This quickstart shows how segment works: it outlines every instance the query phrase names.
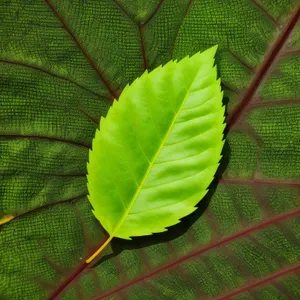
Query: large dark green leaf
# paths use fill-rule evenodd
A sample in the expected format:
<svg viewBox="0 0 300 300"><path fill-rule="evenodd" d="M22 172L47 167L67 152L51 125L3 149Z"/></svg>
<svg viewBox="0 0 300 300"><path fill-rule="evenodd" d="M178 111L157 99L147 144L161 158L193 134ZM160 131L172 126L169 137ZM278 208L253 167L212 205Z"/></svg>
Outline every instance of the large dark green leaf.
<svg viewBox="0 0 300 300"><path fill-rule="evenodd" d="M0 136L0 200L0 212L3 217L0 229L0 297L4 299L71 299L229 299L296 299L300 297L299 263L300 145L300 0L193 0L97 0L18 0L2 0L0 6L1 61ZM179 59L205 49L215 44L219 45L216 60L223 86L228 112L227 143L218 177L208 195L197 211L166 233L126 241L116 240L103 258L92 267L83 262L107 237L92 214L86 194L86 166L89 148L100 118L106 114L112 100L118 97L123 88L147 69L151 70L173 58ZM11 215L16 217L4 224Z"/></svg>

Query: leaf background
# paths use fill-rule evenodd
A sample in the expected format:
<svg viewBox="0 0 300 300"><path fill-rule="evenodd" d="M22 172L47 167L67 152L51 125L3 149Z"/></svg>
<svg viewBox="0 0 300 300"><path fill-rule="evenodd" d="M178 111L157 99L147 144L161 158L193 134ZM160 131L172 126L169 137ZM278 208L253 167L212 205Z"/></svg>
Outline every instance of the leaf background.
<svg viewBox="0 0 300 300"><path fill-rule="evenodd" d="M0 227L0 294L3 299L53 299L55 295L62 299L228 299L231 295L235 299L297 299L300 295L299 268L300 105L300 49L299 1L244 0L240 1L194 0L128 1L89 0L47 1L1 1L0 100L0 215L16 215L14 219ZM104 257L91 268L83 262L107 237L92 214L86 195L86 165L90 145L100 116L105 115L113 98L117 98L124 86L142 74L145 68L152 69L174 57L179 59L215 44L219 45L216 61L222 81L228 112L227 144L219 173L211 191L198 210L165 233L128 242L116 239Z"/></svg>

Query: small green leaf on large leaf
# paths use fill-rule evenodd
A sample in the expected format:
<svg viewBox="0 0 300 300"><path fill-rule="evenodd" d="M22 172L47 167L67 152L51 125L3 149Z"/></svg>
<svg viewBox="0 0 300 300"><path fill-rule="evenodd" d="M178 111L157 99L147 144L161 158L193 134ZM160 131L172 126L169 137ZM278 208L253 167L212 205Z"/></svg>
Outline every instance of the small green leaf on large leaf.
<svg viewBox="0 0 300 300"><path fill-rule="evenodd" d="M222 93L214 64L215 46L201 53L199 52L191 57L186 57L180 61L171 61L157 68L150 73L146 72L123 90L118 102L114 102L106 117L101 119L101 130L97 130L89 155L89 162L87 166L89 199L93 207L93 213L111 237L129 239L133 236L139 236L166 231L166 227L177 224L181 218L190 214L196 209L196 205L205 195L218 167L223 146L224 114L224 106L222 106Z"/></svg>

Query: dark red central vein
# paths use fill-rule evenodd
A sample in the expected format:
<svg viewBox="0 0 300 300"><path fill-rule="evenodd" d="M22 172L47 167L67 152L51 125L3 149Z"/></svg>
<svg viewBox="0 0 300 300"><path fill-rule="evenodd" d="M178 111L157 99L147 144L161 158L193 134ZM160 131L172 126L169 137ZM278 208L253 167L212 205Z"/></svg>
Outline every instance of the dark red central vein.
<svg viewBox="0 0 300 300"><path fill-rule="evenodd" d="M83 263L79 265L75 271L68 277L62 283L46 300L54 300L65 288L67 286L80 274L90 265L85 262L83 262Z"/></svg>
<svg viewBox="0 0 300 300"><path fill-rule="evenodd" d="M267 55L261 66L258 70L253 79L248 89L242 98L240 102L230 115L228 116L227 121L227 131L230 131L235 124L240 118L245 110L251 102L255 94L262 83L266 78L266 76L270 70L272 66L279 54L282 48L288 39L298 20L300 16L300 6L298 6L294 14L287 25L281 33Z"/></svg>
<svg viewBox="0 0 300 300"><path fill-rule="evenodd" d="M240 294L247 291L275 280L289 274L300 270L300 265L299 263L291 267L283 269L277 272L265 277L264 278L247 284L242 287L235 290L225 295L214 298L211 300L225 300Z"/></svg>
<svg viewBox="0 0 300 300"><path fill-rule="evenodd" d="M109 93L113 98L117 98L117 94L115 92L111 87L109 82L105 79L102 73L100 70L93 61L85 49L84 49L79 41L71 31L66 23L62 17L57 11L55 7L53 5L50 0L45 0L45 1L48 5L56 17L61 23L66 32L67 32L77 46L81 51L84 56L87 60L98 76L105 86Z"/></svg>
<svg viewBox="0 0 300 300"><path fill-rule="evenodd" d="M136 279L120 285L108 290L99 297L92 300L98 300L103 299L112 295L119 291L127 288L162 272L170 269L182 263L186 262L195 257L203 254L222 245L227 244L241 237L246 236L254 232L275 224L290 218L300 215L300 208L277 216L266 220L262 222L247 228L236 233L226 237L213 242L201 248L170 263L164 265L152 271L147 273L140 277Z"/></svg>
<svg viewBox="0 0 300 300"><path fill-rule="evenodd" d="M61 283L57 288L46 300L53 300L63 292L66 287L85 270L91 265L89 264L84 261L84 262L77 267L70 276L65 278L65 280L61 282ZM103 239L105 240L101 241L100 245L91 250L91 253L93 253L108 239Z"/></svg>

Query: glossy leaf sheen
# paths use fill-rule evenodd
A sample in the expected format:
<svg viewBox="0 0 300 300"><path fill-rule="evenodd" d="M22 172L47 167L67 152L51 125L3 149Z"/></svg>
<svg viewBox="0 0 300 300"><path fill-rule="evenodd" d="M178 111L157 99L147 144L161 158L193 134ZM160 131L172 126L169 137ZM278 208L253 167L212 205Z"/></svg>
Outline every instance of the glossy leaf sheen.
<svg viewBox="0 0 300 300"><path fill-rule="evenodd" d="M186 57L179 62L171 61L164 66L160 66L150 73L146 72L123 91L118 102L114 102L106 118L102 118L100 128L96 133L89 156L88 171L88 181L89 199L94 209L93 212L110 236L128 239L132 236L139 236L166 231L166 227L177 224L181 218L195 211L195 206L207 192L207 188L213 178L220 161L223 144L224 116L224 106L222 106L222 94L213 59L217 47L213 47L203 53L199 52L190 58Z"/></svg>

